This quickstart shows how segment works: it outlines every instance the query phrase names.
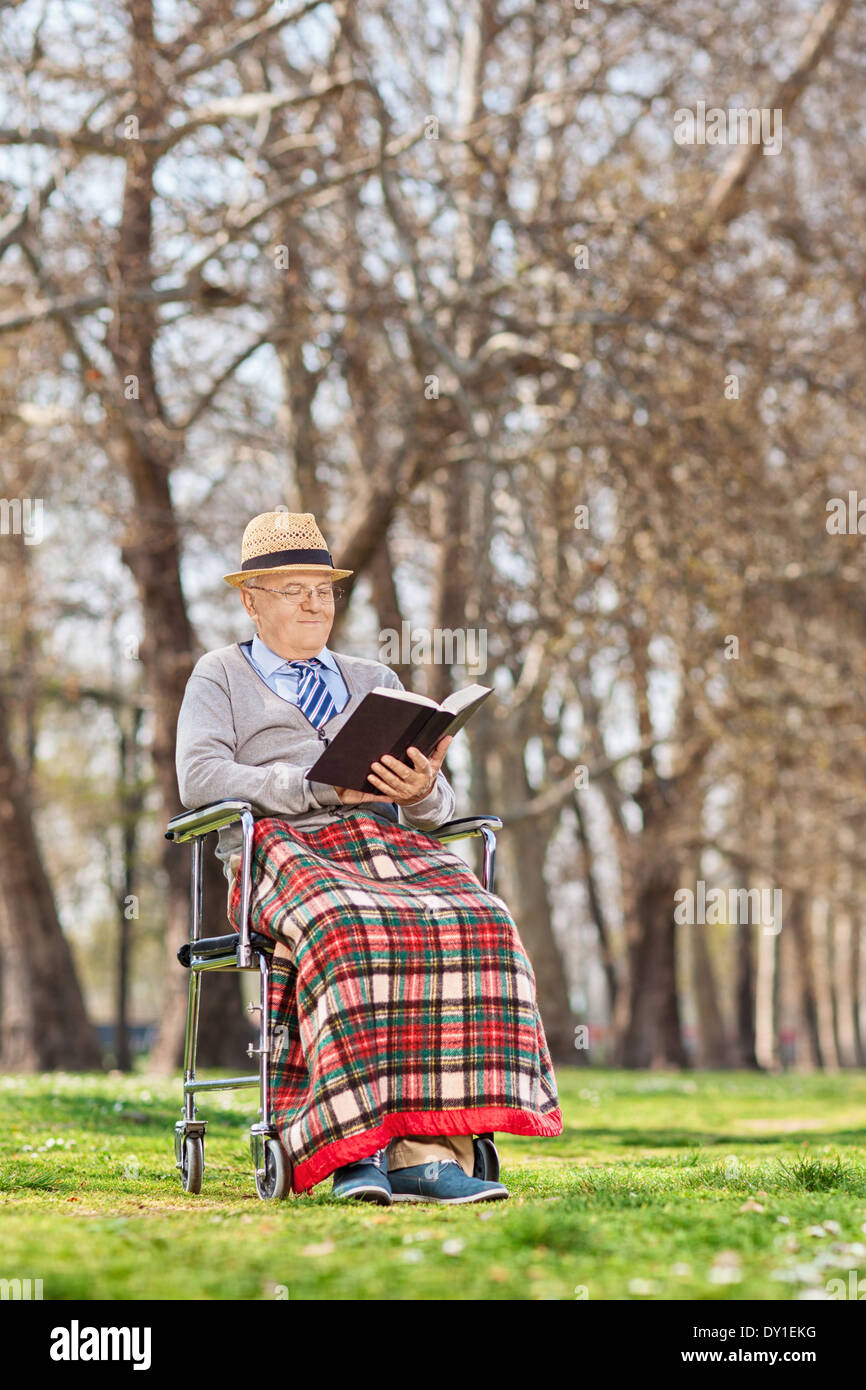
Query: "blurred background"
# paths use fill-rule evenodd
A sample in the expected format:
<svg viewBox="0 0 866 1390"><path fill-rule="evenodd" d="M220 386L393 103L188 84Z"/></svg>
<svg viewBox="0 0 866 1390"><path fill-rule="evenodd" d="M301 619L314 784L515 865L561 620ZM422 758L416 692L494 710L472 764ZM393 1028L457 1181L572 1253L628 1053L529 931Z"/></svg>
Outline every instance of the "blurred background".
<svg viewBox="0 0 866 1390"><path fill-rule="evenodd" d="M488 810L502 817L496 879L531 956L553 1062L588 1066L833 1069L864 1066L864 567L858 487L864 488L864 321L866 317L864 11L847 0L660 1L402 0L197 0L20 0L0 10L0 415L0 990L1 1065L18 1071L179 1065L187 979L174 954L187 932L189 853L164 841L165 822L180 809L173 765L176 712L197 655L253 632L223 574L239 565L242 528L255 513L280 507L315 513L337 565L355 571L329 645L392 664L406 685L437 698L475 680L496 690L447 756L460 816ZM782 146L677 141L678 110L777 110ZM203 992L202 1061L236 1067L248 1034L235 979L222 974ZM209 852L210 931L221 930L226 883ZM719 893L701 922L699 883ZM694 892L698 921L677 920ZM757 918L758 893L781 911Z"/></svg>

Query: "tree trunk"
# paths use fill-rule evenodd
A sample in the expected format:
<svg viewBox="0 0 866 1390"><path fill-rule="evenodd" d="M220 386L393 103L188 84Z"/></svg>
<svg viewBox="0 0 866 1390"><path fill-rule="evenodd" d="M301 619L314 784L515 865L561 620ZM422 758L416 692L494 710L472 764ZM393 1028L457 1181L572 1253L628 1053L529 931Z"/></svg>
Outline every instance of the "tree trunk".
<svg viewBox="0 0 866 1390"><path fill-rule="evenodd" d="M839 1070L838 1041L834 1016L834 996L832 982L832 927L827 899L812 899L808 929L812 945L812 966L819 1039L824 1071L834 1072Z"/></svg>
<svg viewBox="0 0 866 1390"><path fill-rule="evenodd" d="M841 911L833 915L833 987L834 1020L840 1064L845 1067L857 1067L858 1063L856 1041L853 1031L852 991L856 988L855 979L851 974L853 952L851 939L854 925L849 903L846 901Z"/></svg>
<svg viewBox="0 0 866 1390"><path fill-rule="evenodd" d="M0 693L0 862L4 866L0 888L0 946L3 958L2 983L2 1067L8 1071L87 1070L102 1068L102 1054L96 1031L88 1018L71 951L60 925L50 881L45 870L35 830L29 794L13 754L5 700Z"/></svg>
<svg viewBox="0 0 866 1390"><path fill-rule="evenodd" d="M752 930L748 921L736 924L734 937L736 954L735 973L735 1002L736 1036L734 1047L734 1065L744 1069L760 1069L756 1053L756 997L754 947L752 937Z"/></svg>
<svg viewBox="0 0 866 1390"><path fill-rule="evenodd" d="M120 301L112 347L125 392L116 413L123 443L124 460L135 502L122 548L123 559L134 576L143 613L145 633L140 653L152 709L153 731L152 755L165 822L181 808L175 774L175 737L177 716L196 653L180 580L180 543L169 489L174 446L163 426L153 369L154 322L152 309L142 302ZM188 935L189 857L165 841L163 859L168 885L164 1005L158 1038L150 1060L153 1070L165 1074L181 1061L186 1009L186 977L175 954ZM117 282L127 291L151 288L152 205L154 196L154 155L144 139L129 139L117 258ZM202 1062L232 1064L248 1035L237 976L219 974L202 993L200 1032ZM133 77L141 137L160 124L160 83L154 64L155 46L151 0L130 0ZM123 416L125 403L148 423L146 433Z"/></svg>
<svg viewBox="0 0 866 1390"><path fill-rule="evenodd" d="M575 812L578 840L582 853L586 888L590 911L599 939L599 948L608 991L609 1015L612 1021L616 1013L619 984L610 933L596 877L594 856L578 791L573 802Z"/></svg>
<svg viewBox="0 0 866 1390"><path fill-rule="evenodd" d="M782 947L777 936L763 933L758 937L757 956L757 967L755 975L755 1054L758 1067L770 1072L777 1072L782 1066L781 1044L779 1024Z"/></svg>
<svg viewBox="0 0 866 1390"><path fill-rule="evenodd" d="M556 1064L574 1065L577 1061L574 1045L574 1018L571 1010L562 957L555 938L551 918L548 887L543 874L549 836L555 819L549 815L528 818L520 824L519 834L514 828L502 835L500 852L505 872L503 887L496 890L508 901L535 974L538 1003L552 1060ZM522 796L529 792L522 756L522 742L518 739L512 749L506 733L501 733L498 755L500 798L504 798L505 789L519 788Z"/></svg>
<svg viewBox="0 0 866 1390"><path fill-rule="evenodd" d="M132 903L136 896L137 874L138 824L142 809L139 760L138 736L143 710L137 706L133 712L131 730L124 726L126 711L118 708L115 713L118 730L119 775L118 800L121 816L121 881L117 904L118 922L118 943L115 988L115 1066L127 1072L133 1068L129 1034L128 997L132 950L132 921L139 919L138 910L132 912Z"/></svg>
<svg viewBox="0 0 866 1390"><path fill-rule="evenodd" d="M433 496L435 522L431 529L434 537L439 543L438 567L433 622L440 632L462 630L465 638L466 601L472 587L467 561L467 513L469 497L469 468L464 467L448 470L443 479L434 478ZM431 698L441 702L452 691L453 681L451 667L443 660L440 664L431 666L427 673L427 692Z"/></svg>
<svg viewBox="0 0 866 1390"><path fill-rule="evenodd" d="M850 924L850 1000L851 1028L856 1066L861 1067L866 1066L866 1042L861 1024L861 1009L862 937L863 926L859 911L852 908ZM856 900L858 903L863 900L858 896Z"/></svg>
<svg viewBox="0 0 866 1390"><path fill-rule="evenodd" d="M676 977L674 908L677 877L652 866L638 889L635 909L637 930L636 941L632 950L629 977L629 1017L622 1049L622 1065L631 1068L684 1068L688 1063L682 1039Z"/></svg>
<svg viewBox="0 0 866 1390"><path fill-rule="evenodd" d="M718 990L706 935L707 925L696 924L692 927L683 927L691 933L692 955L692 982L696 1000L700 1036L699 1049L700 1067L710 1069L723 1069L730 1065L726 1042L724 1023L718 997Z"/></svg>
<svg viewBox="0 0 866 1390"><path fill-rule="evenodd" d="M378 616L380 632L390 629L402 637L402 616L393 571L393 565L387 531L386 531L372 561L370 568L373 602ZM413 669L411 663L398 660L388 663L407 689L413 689Z"/></svg>
<svg viewBox="0 0 866 1390"><path fill-rule="evenodd" d="M814 980L812 943L809 928L809 903L803 891L796 888L792 893L788 918L793 944L799 994L799 1005L801 1021L797 1041L797 1065L806 1071L824 1067L818 1023L818 1013Z"/></svg>
<svg viewBox="0 0 866 1390"><path fill-rule="evenodd" d="M618 1051L625 1067L683 1067L688 1065L681 1030L676 964L675 895L680 884L679 829L692 798L689 785L697 770L693 765L675 778L663 779L657 773L650 748L653 732L649 698L649 636L645 628L631 627L628 634L634 674L633 685L639 735L642 748L640 784L634 797L642 813L643 826L634 850L633 921L626 929L629 942L628 1018Z"/></svg>

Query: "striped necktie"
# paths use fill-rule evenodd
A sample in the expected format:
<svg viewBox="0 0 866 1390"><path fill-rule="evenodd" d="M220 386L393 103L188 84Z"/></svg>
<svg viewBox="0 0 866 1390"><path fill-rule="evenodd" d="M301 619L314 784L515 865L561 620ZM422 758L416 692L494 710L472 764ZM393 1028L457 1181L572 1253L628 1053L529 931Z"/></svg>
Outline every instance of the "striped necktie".
<svg viewBox="0 0 866 1390"><path fill-rule="evenodd" d="M292 661L287 663L290 668L299 671L298 706L303 713L317 729L326 723L335 712L335 704L326 684L317 669L322 664L316 657L306 661Z"/></svg>

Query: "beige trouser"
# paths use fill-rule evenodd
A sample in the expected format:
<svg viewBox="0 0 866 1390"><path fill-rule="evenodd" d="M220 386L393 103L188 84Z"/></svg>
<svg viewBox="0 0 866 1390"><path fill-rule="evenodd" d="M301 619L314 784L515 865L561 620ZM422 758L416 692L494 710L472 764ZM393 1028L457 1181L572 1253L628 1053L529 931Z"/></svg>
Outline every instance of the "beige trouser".
<svg viewBox="0 0 866 1390"><path fill-rule="evenodd" d="M442 1161L455 1158L468 1176L472 1177L474 1166L474 1146L472 1136L468 1134L449 1136L402 1136L390 1142L387 1149L388 1170L392 1172L400 1168L424 1164L430 1161ZM235 877L239 871L242 857L240 851L231 855L229 862L230 876L228 894L229 905ZM279 941L275 944L274 957L291 958L292 952L286 943Z"/></svg>

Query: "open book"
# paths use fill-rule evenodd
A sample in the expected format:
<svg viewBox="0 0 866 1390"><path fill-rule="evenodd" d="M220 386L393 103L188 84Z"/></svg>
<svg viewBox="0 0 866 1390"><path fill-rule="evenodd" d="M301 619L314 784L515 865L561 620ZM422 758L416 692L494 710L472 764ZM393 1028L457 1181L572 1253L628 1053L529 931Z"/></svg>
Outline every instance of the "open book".
<svg viewBox="0 0 866 1390"><path fill-rule="evenodd" d="M457 733L493 691L491 687L472 685L450 695L440 704L430 698L408 691L377 687L368 693L307 774L307 779L378 795L384 794L367 777L371 764L389 754L412 766L406 751L409 746L415 746L428 757L441 738Z"/></svg>

